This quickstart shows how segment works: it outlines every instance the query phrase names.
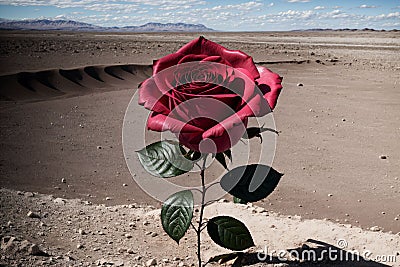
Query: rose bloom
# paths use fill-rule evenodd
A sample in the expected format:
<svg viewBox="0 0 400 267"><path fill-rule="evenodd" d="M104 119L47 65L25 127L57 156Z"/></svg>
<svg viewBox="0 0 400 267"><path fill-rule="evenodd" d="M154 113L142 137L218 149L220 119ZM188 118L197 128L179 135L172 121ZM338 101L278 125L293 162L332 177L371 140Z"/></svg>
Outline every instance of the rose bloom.
<svg viewBox="0 0 400 267"><path fill-rule="evenodd" d="M218 153L228 150L238 142L246 130L249 117L262 117L274 109L280 92L282 88L281 84L282 78L277 74L264 67L256 66L250 56L238 50L229 50L218 44L201 37L188 43L176 52L153 62L153 76L141 83L139 87L139 104L152 111L146 123L149 130L157 131L170 131L176 134L181 144L192 150L204 153Z"/></svg>

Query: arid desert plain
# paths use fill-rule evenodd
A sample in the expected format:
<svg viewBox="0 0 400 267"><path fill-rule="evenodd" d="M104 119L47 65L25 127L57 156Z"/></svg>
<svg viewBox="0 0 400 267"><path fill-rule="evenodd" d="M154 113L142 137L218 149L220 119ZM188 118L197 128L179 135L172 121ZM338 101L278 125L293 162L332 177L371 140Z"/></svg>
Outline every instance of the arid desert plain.
<svg viewBox="0 0 400 267"><path fill-rule="evenodd" d="M25 266L49 265L60 266L87 266L111 263L117 266L142 266L152 259L162 266L190 266L195 261L193 232L179 245L163 234L157 213L161 203L144 192L134 181L123 157L122 129L125 112L140 82L151 75L151 65L154 60L174 52L187 42L201 35L230 49L238 49L252 56L255 63L269 68L283 77L283 88L273 115L278 132L273 168L284 174L276 190L267 198L251 206L237 205L238 216L254 217L249 226L259 238L258 250L268 245L275 249L301 248L308 238L336 246L341 237L348 243L343 249L368 249L377 254L396 255L397 262L324 262L333 266L398 266L400 262L400 32L346 31L238 33L131 33L31 32L4 31L0 33L0 213L1 237L11 236L37 244L51 256L44 257L29 256L11 249L1 250L0 266ZM290 263L241 261L243 265L258 264L262 266L317 266L301 259ZM209 214L235 210L230 203L219 203L210 207ZM205 258L224 252L204 239ZM140 167L133 171L138 180L150 176ZM31 218L26 215L30 210L41 218ZM138 131L143 131L143 123L138 126Z"/></svg>

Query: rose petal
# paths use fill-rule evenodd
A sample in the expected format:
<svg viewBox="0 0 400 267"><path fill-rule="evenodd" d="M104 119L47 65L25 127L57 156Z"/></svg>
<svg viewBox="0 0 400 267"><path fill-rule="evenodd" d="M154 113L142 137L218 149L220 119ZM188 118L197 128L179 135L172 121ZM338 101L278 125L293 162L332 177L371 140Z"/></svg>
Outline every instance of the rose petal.
<svg viewBox="0 0 400 267"><path fill-rule="evenodd" d="M218 44L208 40L201 36L201 37L190 42L178 50L177 53L186 54L184 55L195 54L205 54L211 56L221 56L225 61L229 62L232 67L237 68L242 68L248 70L251 79L256 79L260 77L259 73L253 61L252 57L238 50L229 50L222 46Z"/></svg>
<svg viewBox="0 0 400 267"><path fill-rule="evenodd" d="M188 124L166 115L153 112L152 112L149 117L147 121L147 126L149 130L158 131L160 132L169 130L170 131L174 133L178 133L182 132L186 133L203 132L203 130L195 126Z"/></svg>
<svg viewBox="0 0 400 267"><path fill-rule="evenodd" d="M231 95L231 96L219 99L207 97L201 97L193 98L183 102L178 105L171 111L172 117L184 122L194 125L205 130L210 128L219 122L224 120L234 114L235 110L229 105L230 103L234 104L240 102L240 98L236 95ZM206 120L201 119L206 117Z"/></svg>
<svg viewBox="0 0 400 267"><path fill-rule="evenodd" d="M260 78L256 80L258 82L260 90L264 93L264 98L267 100L271 110L275 108L279 94L280 94L282 87L281 83L283 78L281 77L277 74L264 67L258 66L257 67L257 68L260 74Z"/></svg>
<svg viewBox="0 0 400 267"><path fill-rule="evenodd" d="M157 60L153 61L153 76L163 70L175 65L185 56L185 54L179 53L174 53L170 54Z"/></svg>
<svg viewBox="0 0 400 267"><path fill-rule="evenodd" d="M268 105L265 99L260 96L262 95L255 95L247 104L234 114L224 120L223 121L204 132L202 136L204 138L214 138L222 135L225 131L229 131L231 129L235 126L244 122L248 117L263 116L270 112Z"/></svg>
<svg viewBox="0 0 400 267"><path fill-rule="evenodd" d="M138 103L143 106L147 109L168 115L170 113L171 107L170 100L175 98L174 96L167 92L161 92L153 79L149 78L142 83L138 90L139 92L139 99Z"/></svg>
<svg viewBox="0 0 400 267"><path fill-rule="evenodd" d="M200 61L208 57L207 55L201 55L193 54L189 54L191 55L186 55L180 59L178 63L176 64L181 64L183 63L196 61Z"/></svg>

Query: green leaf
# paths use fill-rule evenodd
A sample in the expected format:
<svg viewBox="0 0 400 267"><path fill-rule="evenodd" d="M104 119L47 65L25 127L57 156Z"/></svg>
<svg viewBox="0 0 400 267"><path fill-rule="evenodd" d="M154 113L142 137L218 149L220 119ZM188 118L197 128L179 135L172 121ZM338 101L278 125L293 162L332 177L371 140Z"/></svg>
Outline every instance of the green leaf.
<svg viewBox="0 0 400 267"><path fill-rule="evenodd" d="M224 153L220 152L222 153L217 153L215 157L218 162L227 170L229 170L227 166L225 158Z"/></svg>
<svg viewBox="0 0 400 267"><path fill-rule="evenodd" d="M149 145L139 151L137 151L140 162L144 168L149 173L154 176L166 178L177 176L185 173L189 171L194 167L194 163L183 156L179 143L171 141L160 141Z"/></svg>
<svg viewBox="0 0 400 267"><path fill-rule="evenodd" d="M233 202L237 204L247 204L248 202L236 197L233 197Z"/></svg>
<svg viewBox="0 0 400 267"><path fill-rule="evenodd" d="M193 215L193 206L194 204L192 191L188 190L184 190L176 193L172 195L163 203L161 211L161 219L163 228L166 233L174 240L179 244L179 240L184 236L190 225Z"/></svg>
<svg viewBox="0 0 400 267"><path fill-rule="evenodd" d="M266 197L274 191L278 184L283 174L279 173L271 167L259 164L251 164L253 165L242 166L235 168L224 175L221 180L220 184L223 189L235 197L247 202L256 202Z"/></svg>
<svg viewBox="0 0 400 267"><path fill-rule="evenodd" d="M207 229L208 233L213 241L217 244L223 247L231 250L240 251L248 248L254 246L254 243L250 233L246 226L240 221L234 218L227 216L220 216L212 218L208 221L207 225Z"/></svg>

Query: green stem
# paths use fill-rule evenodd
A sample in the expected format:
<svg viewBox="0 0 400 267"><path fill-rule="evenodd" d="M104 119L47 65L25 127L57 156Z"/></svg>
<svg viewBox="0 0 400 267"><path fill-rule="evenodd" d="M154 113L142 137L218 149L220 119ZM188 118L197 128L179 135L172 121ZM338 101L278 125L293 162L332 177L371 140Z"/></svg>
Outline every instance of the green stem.
<svg viewBox="0 0 400 267"><path fill-rule="evenodd" d="M203 217L205 205L205 197L207 189L205 186L205 171L206 165L207 155L206 155L203 160L203 165L200 172L201 180L202 187L201 192L202 197L200 210L199 221L198 227L196 231L197 235L197 254L199 267L202 267L201 252L201 247L200 249L201 241L201 234L203 221Z"/></svg>

